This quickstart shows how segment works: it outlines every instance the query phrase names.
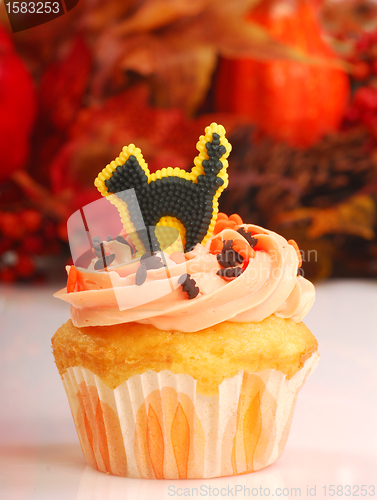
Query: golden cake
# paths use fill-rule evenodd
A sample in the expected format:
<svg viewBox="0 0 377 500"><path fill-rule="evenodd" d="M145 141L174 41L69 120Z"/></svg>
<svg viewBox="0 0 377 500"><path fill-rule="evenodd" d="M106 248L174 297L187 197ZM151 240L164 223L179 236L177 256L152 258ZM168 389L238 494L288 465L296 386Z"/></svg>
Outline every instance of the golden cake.
<svg viewBox="0 0 377 500"><path fill-rule="evenodd" d="M197 392L206 395L214 395L218 393L218 386L227 378L233 377L241 370L253 373L273 368L284 373L288 380L303 367L304 363L317 349L317 341L305 325L272 315L259 323L239 323L223 322L206 329L191 333L176 331L159 330L152 326L135 323L128 323L110 326L100 326L76 328L70 320L57 331L52 340L56 364L62 376L69 367L82 366L101 378L108 387L114 389L133 376L140 375L146 371L160 372L167 369L176 374L182 373L192 376L197 382Z"/></svg>

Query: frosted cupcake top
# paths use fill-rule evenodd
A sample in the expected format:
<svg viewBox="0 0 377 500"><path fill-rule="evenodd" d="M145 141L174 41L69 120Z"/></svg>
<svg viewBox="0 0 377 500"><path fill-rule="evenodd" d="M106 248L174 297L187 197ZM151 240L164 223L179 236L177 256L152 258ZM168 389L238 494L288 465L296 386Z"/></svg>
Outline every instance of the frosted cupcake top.
<svg viewBox="0 0 377 500"><path fill-rule="evenodd" d="M235 266L222 267L234 258L234 252L211 253L218 248L212 241L237 242L246 248L247 240L241 233L233 229L226 229L211 238L204 247L199 244L190 252L185 254L182 263L181 254L173 253L169 256L163 252L157 252L154 256L112 269L111 264L104 273L78 269L74 292L68 293L66 288L54 295L71 304L71 315L74 325L78 327L125 323L133 321L153 325L159 329L193 332L212 326L223 321L246 322L259 322L272 314L300 322L314 301L314 287L307 279L297 275L299 260L296 250L283 237L254 225L239 226L257 240L253 255L239 263L229 262ZM146 277L142 284L136 284L141 266L146 267ZM152 258L164 265L154 269L144 265ZM233 277L224 276L224 269L240 269L239 273L228 272L239 276Z"/></svg>
<svg viewBox="0 0 377 500"><path fill-rule="evenodd" d="M151 324L160 329L194 332L225 321L242 322L259 322L272 314L300 322L314 301L314 286L298 273L301 257L297 246L293 240L288 241L275 233L254 225L245 224L237 214L228 217L218 213L218 197L227 184L227 160L231 147L226 139L223 127L212 123L197 145L199 152L191 172L175 169L164 169L151 175L140 152L133 144L125 148L119 157L102 171L95 183L106 199L120 212L121 229L111 228L115 234L106 238L99 236L92 237L93 225L103 218L107 229L112 226L102 207L96 216L90 216L88 205L69 220L68 229L74 266L67 266L68 276L67 287L59 292L55 296L70 303L72 322L78 327L117 324L131 322Z"/></svg>

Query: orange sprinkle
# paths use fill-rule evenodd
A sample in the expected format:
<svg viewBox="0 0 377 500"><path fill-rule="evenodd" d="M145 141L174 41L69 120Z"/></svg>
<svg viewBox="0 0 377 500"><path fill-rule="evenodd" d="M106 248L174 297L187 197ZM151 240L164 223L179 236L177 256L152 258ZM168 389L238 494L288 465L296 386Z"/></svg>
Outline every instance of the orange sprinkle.
<svg viewBox="0 0 377 500"><path fill-rule="evenodd" d="M241 217L237 214L233 214L229 216L229 220L232 221L234 221L236 225L240 225L243 224L243 221Z"/></svg>
<svg viewBox="0 0 377 500"><path fill-rule="evenodd" d="M223 243L221 239L220 238L216 238L211 241L210 249L210 253L215 254L220 254L222 250L223 246Z"/></svg>
<svg viewBox="0 0 377 500"><path fill-rule="evenodd" d="M296 241L292 239L291 239L287 241L292 246L293 246L296 251L296 252L298 259L299 263L298 264L299 269L302 265L302 256L298 245Z"/></svg>
<svg viewBox="0 0 377 500"><path fill-rule="evenodd" d="M234 221L225 220L221 220L217 222L214 229L214 234L217 234L225 229L234 229L236 225Z"/></svg>
<svg viewBox="0 0 377 500"><path fill-rule="evenodd" d="M70 269L67 281L67 293L70 293L75 291L76 283L77 283L78 273L77 269L73 264Z"/></svg>
<svg viewBox="0 0 377 500"><path fill-rule="evenodd" d="M233 242L233 249L238 253L245 259L249 259L254 257L255 256L255 252L246 241L243 241L238 239Z"/></svg>
<svg viewBox="0 0 377 500"><path fill-rule="evenodd" d="M220 212L217 215L217 221L224 220L228 220L228 216L224 213Z"/></svg>

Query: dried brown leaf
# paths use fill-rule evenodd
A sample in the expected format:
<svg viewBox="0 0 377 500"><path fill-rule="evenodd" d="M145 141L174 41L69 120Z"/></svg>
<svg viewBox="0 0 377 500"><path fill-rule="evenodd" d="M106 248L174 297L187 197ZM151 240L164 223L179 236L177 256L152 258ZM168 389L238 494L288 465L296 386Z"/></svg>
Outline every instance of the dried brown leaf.
<svg viewBox="0 0 377 500"><path fill-rule="evenodd" d="M145 76L153 76L154 99L156 105L163 107L177 107L183 109L189 114L194 111L200 103L210 84L216 61L216 53L210 46L190 43L186 40L173 36L162 39L151 35L138 36L138 42L130 44L119 65L125 70L132 70Z"/></svg>
<svg viewBox="0 0 377 500"><path fill-rule="evenodd" d="M375 202L370 196L360 195L356 195L336 207L323 210L314 218L307 234L312 238L317 238L323 236L324 234L339 233L358 236L367 240L372 240L376 237L373 229L376 219L376 207Z"/></svg>
<svg viewBox="0 0 377 500"><path fill-rule="evenodd" d="M375 201L371 196L358 194L351 197L334 207L322 209L316 208L304 208L295 210L281 214L275 221L275 223L282 224L292 224L307 219L311 221L307 231L308 238L316 239L328 234L343 234L357 236L367 240L373 240L375 236L374 228L376 221L377 210Z"/></svg>

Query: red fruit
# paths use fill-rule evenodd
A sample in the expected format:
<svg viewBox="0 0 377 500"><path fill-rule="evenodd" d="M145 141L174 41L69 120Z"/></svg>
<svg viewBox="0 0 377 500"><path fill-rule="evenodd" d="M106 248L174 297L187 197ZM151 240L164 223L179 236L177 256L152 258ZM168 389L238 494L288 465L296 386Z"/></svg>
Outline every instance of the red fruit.
<svg viewBox="0 0 377 500"><path fill-rule="evenodd" d="M32 209L28 209L23 211L20 213L20 219L25 228L28 232L35 232L40 228L42 221L42 215L36 210Z"/></svg>
<svg viewBox="0 0 377 500"><path fill-rule="evenodd" d="M220 65L216 93L218 110L236 112L242 114L252 120L262 132L292 145L304 147L314 143L323 135L338 128L341 122L349 96L349 79L343 70L323 65L313 65L283 60L271 60L263 62L250 59L224 60ZM310 1L296 0L283 2L279 0L266 0L259 3L249 17L250 21L256 22L267 30L271 36L288 45L312 55L333 60L335 55L325 41Z"/></svg>
<svg viewBox="0 0 377 500"><path fill-rule="evenodd" d="M27 158L29 149L29 138L36 111L36 97L32 79L23 62L15 51L12 41L0 23L0 159L0 182L11 176L14 171L23 167Z"/></svg>
<svg viewBox="0 0 377 500"><path fill-rule="evenodd" d="M18 261L15 267L16 275L21 278L29 278L34 274L35 270L35 266L31 258L23 254L18 254Z"/></svg>

